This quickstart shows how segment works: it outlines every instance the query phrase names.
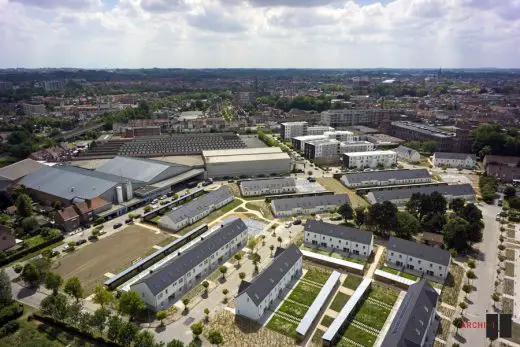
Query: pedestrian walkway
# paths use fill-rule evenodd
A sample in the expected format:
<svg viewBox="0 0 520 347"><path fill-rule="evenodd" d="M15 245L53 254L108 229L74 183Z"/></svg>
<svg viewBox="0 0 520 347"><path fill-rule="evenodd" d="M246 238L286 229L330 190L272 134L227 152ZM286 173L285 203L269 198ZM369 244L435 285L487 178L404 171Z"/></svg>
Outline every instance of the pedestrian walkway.
<svg viewBox="0 0 520 347"><path fill-rule="evenodd" d="M384 251L384 247L383 246L379 246L374 257L374 259L368 270L366 274L366 278L372 278L374 273L378 266L380 257L382 256Z"/></svg>

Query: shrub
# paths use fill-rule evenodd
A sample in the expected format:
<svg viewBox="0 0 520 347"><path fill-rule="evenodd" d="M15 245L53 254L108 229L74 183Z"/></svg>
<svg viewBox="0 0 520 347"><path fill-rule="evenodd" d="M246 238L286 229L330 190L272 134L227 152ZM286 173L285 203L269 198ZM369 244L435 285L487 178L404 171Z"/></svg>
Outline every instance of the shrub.
<svg viewBox="0 0 520 347"><path fill-rule="evenodd" d="M20 324L18 321L14 320L7 322L0 330L0 337L3 337L12 334L18 330L20 326Z"/></svg>
<svg viewBox="0 0 520 347"><path fill-rule="evenodd" d="M23 305L16 302L14 302L0 309L0 325L2 325L9 321L13 320L19 317L23 314L24 309Z"/></svg>
<svg viewBox="0 0 520 347"><path fill-rule="evenodd" d="M13 270L14 268L15 273L19 274L20 273L22 272L23 268L23 266L22 265L18 263L19 264L14 265Z"/></svg>
<svg viewBox="0 0 520 347"><path fill-rule="evenodd" d="M102 217L98 217L94 220L93 224L95 225L98 225L104 223L105 221L106 220Z"/></svg>

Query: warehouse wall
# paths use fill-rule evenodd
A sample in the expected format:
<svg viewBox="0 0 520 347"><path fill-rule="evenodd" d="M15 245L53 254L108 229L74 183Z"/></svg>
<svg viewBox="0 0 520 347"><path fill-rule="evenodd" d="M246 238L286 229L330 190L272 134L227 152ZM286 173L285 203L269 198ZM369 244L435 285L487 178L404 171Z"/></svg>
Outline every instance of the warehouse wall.
<svg viewBox="0 0 520 347"><path fill-rule="evenodd" d="M216 178L221 178L227 176L234 177L238 177L242 175L251 176L257 176L261 174L268 176L273 173L280 174L285 174L291 172L291 166L290 159L277 159L275 160L249 161L239 162L234 162L214 164L207 164L206 168L207 172L207 177Z"/></svg>

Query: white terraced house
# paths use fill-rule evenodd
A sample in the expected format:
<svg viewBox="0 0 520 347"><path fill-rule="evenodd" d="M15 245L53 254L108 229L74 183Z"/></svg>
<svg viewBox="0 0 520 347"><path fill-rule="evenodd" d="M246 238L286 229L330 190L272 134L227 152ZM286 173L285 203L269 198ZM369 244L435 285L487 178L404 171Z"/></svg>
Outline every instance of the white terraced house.
<svg viewBox="0 0 520 347"><path fill-rule="evenodd" d="M398 238L391 236L388 243L386 261L387 265L391 267L402 271L421 276L438 281L444 282L448 274L451 261L451 254L446 250L421 244L411 241Z"/></svg>
<svg viewBox="0 0 520 347"><path fill-rule="evenodd" d="M427 183L431 183L431 177L429 173L426 169L415 169L411 170L403 169L397 170L386 170L366 172L355 172L347 173L341 177L341 180L344 185L350 188L355 188L379 186L404 185Z"/></svg>
<svg viewBox="0 0 520 347"><path fill-rule="evenodd" d="M290 283L302 275L303 263L303 256L300 250L294 245L290 245L286 250L278 248L276 252L274 260L251 282L242 281L239 287L238 294L236 298L236 313L240 315L256 321L260 319L269 308L273 309L272 305L287 288Z"/></svg>
<svg viewBox="0 0 520 347"><path fill-rule="evenodd" d="M378 166L389 167L397 163L397 156L394 151L386 150L383 151L379 150L378 151L356 152L343 154L343 165L347 168L352 168L361 169L370 168L374 169L378 167Z"/></svg>
<svg viewBox="0 0 520 347"><path fill-rule="evenodd" d="M296 190L296 184L294 178L286 177L288 178L259 179L261 180L246 180L240 182L240 188L242 196L258 196L276 194L294 193Z"/></svg>
<svg viewBox="0 0 520 347"><path fill-rule="evenodd" d="M281 217L299 215L310 215L314 213L318 214L321 213L330 212L335 210L344 204L350 202L347 194L337 194L333 195L325 195L289 198L273 199L271 203L271 208L275 217Z"/></svg>
<svg viewBox="0 0 520 347"><path fill-rule="evenodd" d="M476 162L476 155L467 153L456 153L440 152L436 152L433 156L433 165L436 167L462 168L471 169L475 168Z"/></svg>
<svg viewBox="0 0 520 347"><path fill-rule="evenodd" d="M373 234L369 232L365 232L358 229L349 227L322 222L323 221L308 220L304 227L304 242L306 246L317 249L317 248L340 252L357 257L365 259L371 255L373 248Z"/></svg>

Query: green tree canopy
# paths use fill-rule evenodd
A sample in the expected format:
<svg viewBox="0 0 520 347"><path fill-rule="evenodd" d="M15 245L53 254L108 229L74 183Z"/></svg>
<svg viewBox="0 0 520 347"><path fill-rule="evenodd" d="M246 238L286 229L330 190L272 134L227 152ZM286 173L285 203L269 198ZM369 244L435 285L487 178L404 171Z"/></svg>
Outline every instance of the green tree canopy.
<svg viewBox="0 0 520 347"><path fill-rule="evenodd" d="M415 216L407 212L397 212L397 226L395 230L396 236L402 238L407 239L411 239L412 236L419 232L420 224Z"/></svg>
<svg viewBox="0 0 520 347"><path fill-rule="evenodd" d="M40 271L37 268L33 263L29 262L30 263L26 263L22 271L20 277L21 275L22 280L32 287L38 285L42 278Z"/></svg>
<svg viewBox="0 0 520 347"><path fill-rule="evenodd" d="M6 306L10 303L12 302L12 298L11 283L9 278L7 274L4 269L0 269L0 306Z"/></svg>
<svg viewBox="0 0 520 347"><path fill-rule="evenodd" d="M53 291L53 295L57 294L59 289L63 283L63 279L62 278L59 274L52 272L48 272L45 277L45 279L44 284L46 288Z"/></svg>
<svg viewBox="0 0 520 347"><path fill-rule="evenodd" d="M119 299L118 308L121 313L128 315L133 318L136 318L145 308L145 304L144 302L137 292L133 291L130 291L122 293Z"/></svg>
<svg viewBox="0 0 520 347"><path fill-rule="evenodd" d="M18 215L23 218L30 217L32 214L32 201L30 197L26 194L23 193L19 195L18 196L16 200L15 205L16 206Z"/></svg>
<svg viewBox="0 0 520 347"><path fill-rule="evenodd" d="M83 296L83 289L80 280L76 277L71 277L73 278L69 278L65 284L64 288L64 292L77 300L81 299Z"/></svg>
<svg viewBox="0 0 520 347"><path fill-rule="evenodd" d="M349 203L345 203L339 207L337 212L341 215L344 220L349 220L353 218L353 210Z"/></svg>

